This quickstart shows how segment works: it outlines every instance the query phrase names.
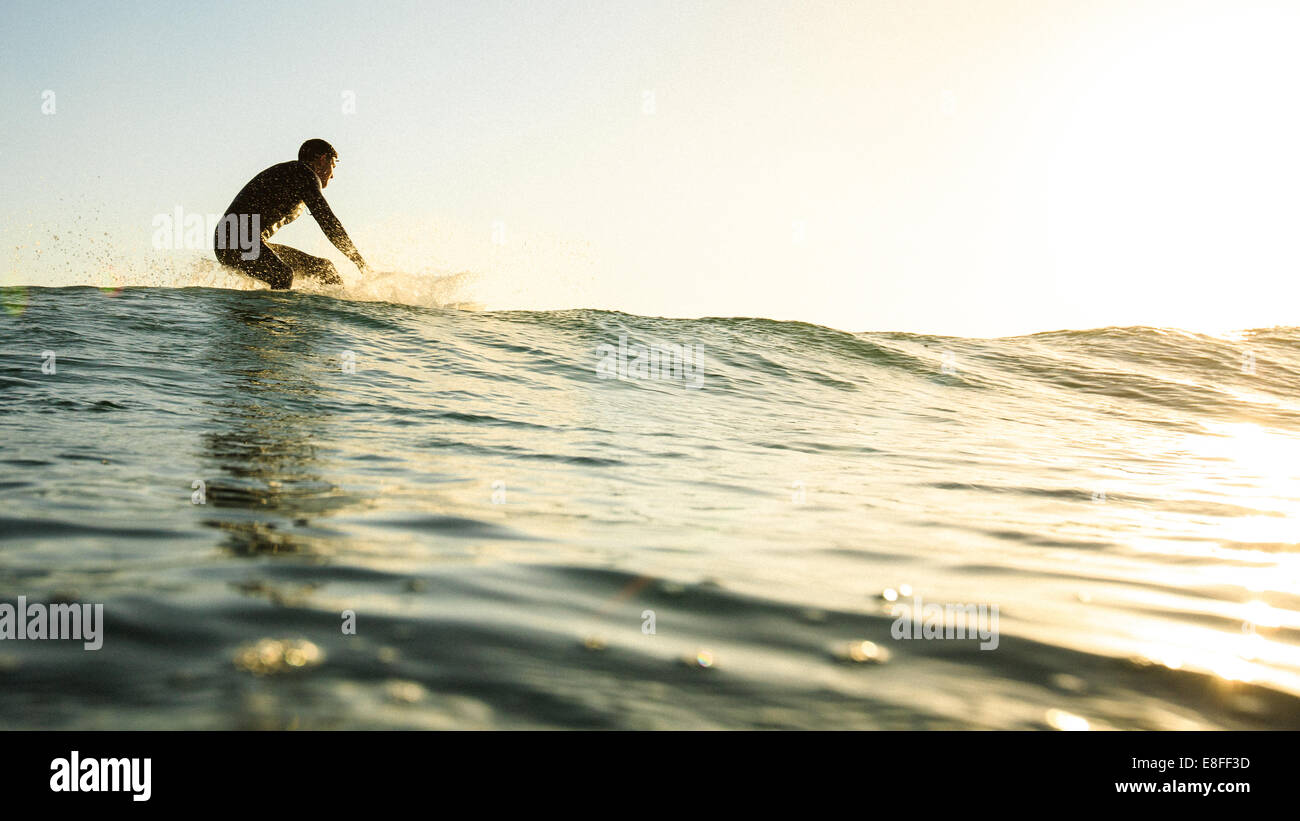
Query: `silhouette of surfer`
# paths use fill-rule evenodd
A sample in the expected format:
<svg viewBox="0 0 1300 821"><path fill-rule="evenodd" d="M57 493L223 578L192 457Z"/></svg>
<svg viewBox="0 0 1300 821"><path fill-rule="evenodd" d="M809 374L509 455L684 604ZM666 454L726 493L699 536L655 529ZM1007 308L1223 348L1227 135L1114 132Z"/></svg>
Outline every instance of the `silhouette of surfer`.
<svg viewBox="0 0 1300 821"><path fill-rule="evenodd" d="M365 274L369 268L321 193L333 176L339 154L327 141L312 138L300 146L297 160L277 164L259 173L243 187L229 206L214 235L214 244L218 261L269 284L274 289L290 289L295 275L314 278L328 284L342 284L342 279L333 263L290 247L266 242L277 230L301 216L304 209L309 210L329 240Z"/></svg>

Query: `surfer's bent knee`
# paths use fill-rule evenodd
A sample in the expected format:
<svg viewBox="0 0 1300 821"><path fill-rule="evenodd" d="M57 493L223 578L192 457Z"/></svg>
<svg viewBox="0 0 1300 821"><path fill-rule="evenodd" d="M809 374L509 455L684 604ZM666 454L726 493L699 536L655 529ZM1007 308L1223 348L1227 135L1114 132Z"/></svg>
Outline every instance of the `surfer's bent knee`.
<svg viewBox="0 0 1300 821"><path fill-rule="evenodd" d="M217 255L218 262L243 274L268 284L272 290L287 290L291 288L294 276L292 269L272 254L264 254L252 260L245 260L237 254L224 253L218 248Z"/></svg>

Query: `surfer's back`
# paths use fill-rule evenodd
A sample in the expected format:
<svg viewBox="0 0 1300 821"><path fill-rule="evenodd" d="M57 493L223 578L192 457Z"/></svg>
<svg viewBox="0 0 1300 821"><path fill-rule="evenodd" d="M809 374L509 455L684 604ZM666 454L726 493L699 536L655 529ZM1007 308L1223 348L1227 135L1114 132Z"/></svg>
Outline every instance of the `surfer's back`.
<svg viewBox="0 0 1300 821"><path fill-rule="evenodd" d="M227 209L226 214L260 215L262 237L269 237L284 225L299 217L304 209L304 199L319 190L319 182L314 172L304 163L298 160L292 160L271 166L253 177L240 191Z"/></svg>

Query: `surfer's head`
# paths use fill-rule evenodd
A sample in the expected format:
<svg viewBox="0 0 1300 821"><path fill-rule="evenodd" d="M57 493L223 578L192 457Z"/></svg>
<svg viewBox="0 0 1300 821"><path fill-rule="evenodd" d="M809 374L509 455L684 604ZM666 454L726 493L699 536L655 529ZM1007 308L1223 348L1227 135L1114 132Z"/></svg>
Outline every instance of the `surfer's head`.
<svg viewBox="0 0 1300 821"><path fill-rule="evenodd" d="M316 174L321 181L322 188L326 187L333 175L333 171L338 159L338 153L329 143L321 139L310 139L303 143L298 152L298 159L309 166Z"/></svg>

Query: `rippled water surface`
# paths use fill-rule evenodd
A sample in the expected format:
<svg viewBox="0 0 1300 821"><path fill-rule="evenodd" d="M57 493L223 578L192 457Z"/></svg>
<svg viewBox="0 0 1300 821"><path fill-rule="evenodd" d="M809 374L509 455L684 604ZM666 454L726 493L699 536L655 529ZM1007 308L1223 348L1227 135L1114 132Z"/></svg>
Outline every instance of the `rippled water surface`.
<svg viewBox="0 0 1300 821"><path fill-rule="evenodd" d="M9 288L0 320L0 600L103 602L106 621L101 651L68 641L0 640L0 725L13 728L531 728L1300 728L1300 330L1274 328L1223 338L1146 328L1114 328L985 340L843 331L761 319L667 320L596 311L476 313L286 293L190 288ZM997 607L997 648L981 650L979 639L895 639L890 628L924 603ZM700 351L698 378L600 379L596 370L624 336L626 348L662 341Z"/></svg>

